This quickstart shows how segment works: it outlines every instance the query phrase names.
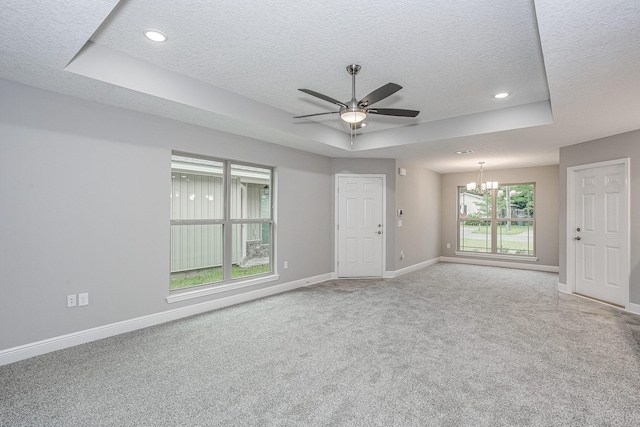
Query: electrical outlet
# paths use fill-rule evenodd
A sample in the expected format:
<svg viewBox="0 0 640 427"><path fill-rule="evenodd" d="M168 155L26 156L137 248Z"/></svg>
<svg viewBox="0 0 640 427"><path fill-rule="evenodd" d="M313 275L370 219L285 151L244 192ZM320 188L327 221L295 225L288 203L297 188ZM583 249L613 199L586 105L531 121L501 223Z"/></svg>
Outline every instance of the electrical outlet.
<svg viewBox="0 0 640 427"><path fill-rule="evenodd" d="M284 261L283 266L284 269L288 269L288 261Z"/></svg>
<svg viewBox="0 0 640 427"><path fill-rule="evenodd" d="M80 293L78 296L78 305L81 306L85 306L89 304L89 297L88 293Z"/></svg>
<svg viewBox="0 0 640 427"><path fill-rule="evenodd" d="M401 251L400 254L400 259L403 260L405 256L403 251Z"/></svg>
<svg viewBox="0 0 640 427"><path fill-rule="evenodd" d="M76 295L74 294L70 295L67 295L67 308L74 307L77 305Z"/></svg>
<svg viewBox="0 0 640 427"><path fill-rule="evenodd" d="M451 248L451 244L449 243L447 243L447 248L450 249Z"/></svg>

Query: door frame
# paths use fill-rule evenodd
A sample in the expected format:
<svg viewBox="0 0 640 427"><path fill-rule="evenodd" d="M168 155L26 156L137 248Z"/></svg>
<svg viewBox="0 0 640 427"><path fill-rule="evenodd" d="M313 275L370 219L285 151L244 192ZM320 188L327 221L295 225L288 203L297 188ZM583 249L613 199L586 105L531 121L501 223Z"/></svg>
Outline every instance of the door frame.
<svg viewBox="0 0 640 427"><path fill-rule="evenodd" d="M567 202L566 259L567 270L566 271L567 291L573 294L576 290L576 251L573 242L575 235L574 231L576 227L575 215L576 211L575 177L577 172L583 170L592 168L619 165L623 165L624 169L623 173L625 181L625 189L623 193L626 198L627 233L625 237L627 242L623 242L626 248L626 259L627 271L623 272L621 276L625 278L624 283L626 288L624 306L628 311L629 305L629 294L630 290L629 281L631 268L630 261L630 158L623 158L619 159L567 167Z"/></svg>
<svg viewBox="0 0 640 427"><path fill-rule="evenodd" d="M334 205L335 209L334 216L334 267L335 277L339 277L338 263L339 259L339 232L338 228L339 218L339 184L340 178L382 178L382 221L384 237L382 240L382 264L381 277L385 277L386 271L387 223L386 225L386 174L358 174L336 173L334 176L334 182L335 186L334 193L335 198Z"/></svg>

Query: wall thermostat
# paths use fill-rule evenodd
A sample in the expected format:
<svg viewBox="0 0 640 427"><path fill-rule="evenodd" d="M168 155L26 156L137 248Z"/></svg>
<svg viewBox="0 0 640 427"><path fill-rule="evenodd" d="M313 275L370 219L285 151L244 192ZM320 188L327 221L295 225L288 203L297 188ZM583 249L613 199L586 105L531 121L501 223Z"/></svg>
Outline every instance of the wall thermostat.
<svg viewBox="0 0 640 427"><path fill-rule="evenodd" d="M397 214L400 218L403 214L403 210L402 209L398 209Z"/></svg>
<svg viewBox="0 0 640 427"><path fill-rule="evenodd" d="M407 172L405 168L399 168L399 175L402 176L406 176Z"/></svg>

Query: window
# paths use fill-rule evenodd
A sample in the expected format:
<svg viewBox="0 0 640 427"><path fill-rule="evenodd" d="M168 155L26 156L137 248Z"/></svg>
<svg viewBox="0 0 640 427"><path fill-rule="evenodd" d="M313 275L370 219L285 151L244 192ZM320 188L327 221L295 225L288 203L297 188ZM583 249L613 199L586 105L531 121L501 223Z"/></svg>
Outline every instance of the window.
<svg viewBox="0 0 640 427"><path fill-rule="evenodd" d="M535 256L535 229L534 204L535 184L530 184L501 185L497 190L492 190L482 194L467 191L466 187L458 187L458 251L500 255L506 255Z"/></svg>
<svg viewBox="0 0 640 427"><path fill-rule="evenodd" d="M173 291L202 285L223 284L243 278L271 273L273 254L273 209L271 193L273 172L271 168L228 161L173 154L171 160L171 206L170 210L171 246L170 290Z"/></svg>

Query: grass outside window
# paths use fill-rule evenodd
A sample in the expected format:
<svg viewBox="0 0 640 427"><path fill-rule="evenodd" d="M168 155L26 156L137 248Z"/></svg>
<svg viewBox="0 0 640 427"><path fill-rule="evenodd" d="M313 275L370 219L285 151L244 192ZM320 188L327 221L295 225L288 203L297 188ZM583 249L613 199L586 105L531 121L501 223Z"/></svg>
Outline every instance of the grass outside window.
<svg viewBox="0 0 640 427"><path fill-rule="evenodd" d="M199 271L198 274L173 278L170 281L170 290L172 291L190 287L213 283L222 281L222 267L213 267L209 269ZM267 273L271 270L269 264L247 267L241 267L236 264L232 265L233 273L233 277L244 277Z"/></svg>

